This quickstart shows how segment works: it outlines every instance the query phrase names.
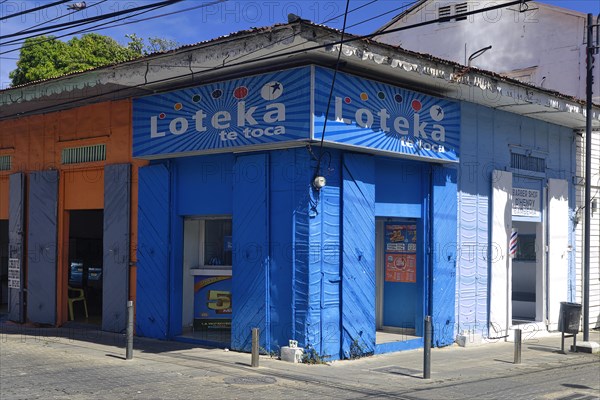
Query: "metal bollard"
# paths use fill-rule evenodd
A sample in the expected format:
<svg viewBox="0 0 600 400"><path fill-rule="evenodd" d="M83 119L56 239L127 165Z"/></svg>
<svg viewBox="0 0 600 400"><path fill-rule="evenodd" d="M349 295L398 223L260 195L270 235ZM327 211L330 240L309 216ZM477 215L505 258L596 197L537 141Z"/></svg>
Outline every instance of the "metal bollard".
<svg viewBox="0 0 600 400"><path fill-rule="evenodd" d="M253 328L252 331L252 346L251 363L251 367L259 367L259 328Z"/></svg>
<svg viewBox="0 0 600 400"><path fill-rule="evenodd" d="M521 333L522 333L521 329L515 329L514 336L514 364L520 364L521 362L521 350L522 346L521 339Z"/></svg>
<svg viewBox="0 0 600 400"><path fill-rule="evenodd" d="M431 353L432 331L432 323L431 316L426 316L424 322L424 353L423 376L424 379L430 379L431 370L430 366L431 362Z"/></svg>
<svg viewBox="0 0 600 400"><path fill-rule="evenodd" d="M133 342L134 320L134 310L133 301L127 301L127 313L128 321L126 329L126 360L131 360L133 357Z"/></svg>

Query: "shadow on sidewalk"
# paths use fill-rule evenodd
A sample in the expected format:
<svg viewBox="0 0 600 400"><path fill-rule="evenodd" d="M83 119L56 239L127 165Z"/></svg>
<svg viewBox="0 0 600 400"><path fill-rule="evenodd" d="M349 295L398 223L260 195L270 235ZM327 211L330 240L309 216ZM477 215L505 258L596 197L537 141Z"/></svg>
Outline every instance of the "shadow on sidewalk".
<svg viewBox="0 0 600 400"><path fill-rule="evenodd" d="M21 336L21 341L34 340L53 342L72 343L75 341L81 341L101 345L118 347L123 349L123 354L125 354L126 341L126 334L102 331L95 325L74 322L70 322L60 327L47 326L29 323L23 324L19 324L9 321L0 321L0 341L5 343L8 337ZM200 345L166 340L160 340L134 336L134 350L153 354L194 349L213 349L214 347Z"/></svg>

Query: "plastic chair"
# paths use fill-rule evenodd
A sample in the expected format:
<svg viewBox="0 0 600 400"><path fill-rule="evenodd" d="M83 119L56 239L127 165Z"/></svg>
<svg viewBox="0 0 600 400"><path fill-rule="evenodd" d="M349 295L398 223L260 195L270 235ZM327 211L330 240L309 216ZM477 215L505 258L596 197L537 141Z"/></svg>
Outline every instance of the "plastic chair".
<svg viewBox="0 0 600 400"><path fill-rule="evenodd" d="M88 317L87 302L86 302L84 290L81 288L74 288L68 285L68 291L69 293L68 298L69 314L70 320L74 320L73 303L79 301L83 301L86 319ZM72 292L77 293L75 297L71 297Z"/></svg>

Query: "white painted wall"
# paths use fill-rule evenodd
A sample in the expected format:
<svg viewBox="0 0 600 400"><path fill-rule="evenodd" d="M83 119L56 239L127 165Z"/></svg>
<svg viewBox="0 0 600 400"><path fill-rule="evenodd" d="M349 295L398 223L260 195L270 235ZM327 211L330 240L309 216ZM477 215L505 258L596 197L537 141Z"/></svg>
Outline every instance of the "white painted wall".
<svg viewBox="0 0 600 400"><path fill-rule="evenodd" d="M585 62L586 32L586 14L541 3L529 2L529 10L521 14L516 6L472 16L466 20L434 24L380 36L378 40L410 50L425 53L466 65L469 55L480 49L491 45L492 49L472 61L471 66L488 70L585 100L586 66ZM600 210L592 217L591 230L590 327L600 327ZM459 1L438 0L425 2L388 28L394 28L437 19L439 7L467 2L469 11L482 8L492 3L473 0ZM600 208L600 131L593 134L592 155L592 198L596 198ZM579 212L580 221L576 228L576 262L577 284L575 301L581 302L582 288L583 214ZM593 102L600 105L600 55L596 55ZM584 177L585 154L583 138L578 138L577 176ZM581 210L583 203L583 182L579 182L576 195L577 209ZM499 0L492 4L497 4L508 0Z"/></svg>
<svg viewBox="0 0 600 400"><path fill-rule="evenodd" d="M541 3L529 2L529 11L521 13L517 6L510 7L471 16L466 20L437 23L380 36L378 40L410 50L425 53L466 65L469 56L478 50L491 45L492 49L472 61L472 66L520 79L528 83L580 98L585 99L585 35L586 18L585 14ZM438 18L438 7L467 2L469 11L506 1L485 2L472 0L462 1L438 0L427 2L390 27L392 29ZM594 103L600 103L600 60L598 60L595 74Z"/></svg>

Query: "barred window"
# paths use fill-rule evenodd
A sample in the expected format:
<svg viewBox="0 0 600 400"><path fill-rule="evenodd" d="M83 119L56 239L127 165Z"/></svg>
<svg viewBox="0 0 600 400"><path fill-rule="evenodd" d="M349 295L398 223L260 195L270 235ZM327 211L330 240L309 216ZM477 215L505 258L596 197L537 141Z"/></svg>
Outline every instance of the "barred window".
<svg viewBox="0 0 600 400"><path fill-rule="evenodd" d="M63 149L62 154L62 164L74 164L81 163L102 161L106 160L106 144L99 144L97 145L81 146L77 147L67 148Z"/></svg>

